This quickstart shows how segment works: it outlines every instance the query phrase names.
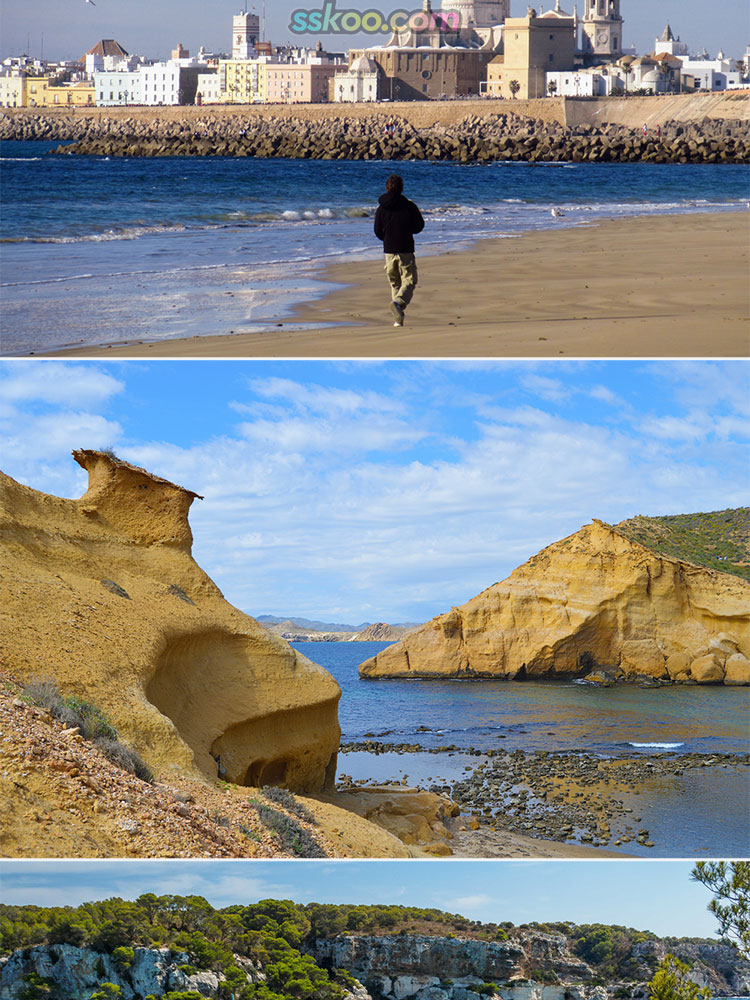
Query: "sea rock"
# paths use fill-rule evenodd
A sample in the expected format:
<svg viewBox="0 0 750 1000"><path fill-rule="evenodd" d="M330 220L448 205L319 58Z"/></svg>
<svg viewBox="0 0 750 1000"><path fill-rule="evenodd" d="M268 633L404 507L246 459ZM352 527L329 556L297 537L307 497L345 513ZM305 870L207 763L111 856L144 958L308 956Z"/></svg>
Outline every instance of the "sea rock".
<svg viewBox="0 0 750 1000"><path fill-rule="evenodd" d="M731 686L750 686L750 661L743 655L738 653L729 657L725 664L725 671L724 684Z"/></svg>
<svg viewBox="0 0 750 1000"><path fill-rule="evenodd" d="M690 672L693 680L700 684L711 684L723 682L725 673L723 663L723 659L714 653L709 653L694 660L691 664Z"/></svg>
<svg viewBox="0 0 750 1000"><path fill-rule="evenodd" d="M300 792L316 792L333 784L340 733L337 714L340 689L331 676L230 604L191 556L192 535L187 514L198 495L101 451L76 451L73 457L89 474L88 490L80 500L67 500L39 493L0 473L0 538L2 587L5 595L0 613L0 658L18 677L53 679L63 691L99 705L123 738L163 777L176 769L216 778L218 754L229 781L245 785L279 784Z"/></svg>
<svg viewBox="0 0 750 1000"><path fill-rule="evenodd" d="M750 584L740 578L698 566L653 551L625 537L617 528L596 520L573 535L549 546L510 575L465 604L436 618L359 666L362 678L399 677L481 677L526 679L580 676L599 667L623 669L626 679L669 677L667 662L672 655L683 653L693 661L707 650L711 641L721 635L747 657L750 652ZM692 676L701 683L721 682L716 660L692 669Z"/></svg>
<svg viewBox="0 0 750 1000"><path fill-rule="evenodd" d="M673 653L666 659L666 667L669 678L676 681L683 681L689 679L691 658L689 654L683 651Z"/></svg>

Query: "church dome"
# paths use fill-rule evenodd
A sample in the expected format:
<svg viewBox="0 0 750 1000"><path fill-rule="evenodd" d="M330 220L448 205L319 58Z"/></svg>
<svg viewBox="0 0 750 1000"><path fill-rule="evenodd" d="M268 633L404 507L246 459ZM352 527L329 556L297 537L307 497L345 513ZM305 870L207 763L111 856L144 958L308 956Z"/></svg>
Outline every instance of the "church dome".
<svg viewBox="0 0 750 1000"><path fill-rule="evenodd" d="M378 65L364 54L353 62L350 68L350 73L369 74L378 72Z"/></svg>

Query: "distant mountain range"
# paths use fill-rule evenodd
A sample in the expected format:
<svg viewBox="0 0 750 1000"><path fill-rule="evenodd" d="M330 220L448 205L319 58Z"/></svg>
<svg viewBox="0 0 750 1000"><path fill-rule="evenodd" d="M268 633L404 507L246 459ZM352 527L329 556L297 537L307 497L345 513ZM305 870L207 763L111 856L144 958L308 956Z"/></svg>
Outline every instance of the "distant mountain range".
<svg viewBox="0 0 750 1000"><path fill-rule="evenodd" d="M281 617L269 615L252 616L260 623L267 626L285 624L291 624L303 631L362 633L376 623L367 622L357 625L331 623L290 616ZM394 623L392 627L409 629L417 627L418 623Z"/></svg>

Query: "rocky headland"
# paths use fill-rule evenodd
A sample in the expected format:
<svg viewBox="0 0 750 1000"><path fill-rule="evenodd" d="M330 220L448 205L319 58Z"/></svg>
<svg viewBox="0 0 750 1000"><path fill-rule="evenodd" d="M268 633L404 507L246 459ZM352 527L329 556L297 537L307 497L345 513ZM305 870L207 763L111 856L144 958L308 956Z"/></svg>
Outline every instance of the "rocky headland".
<svg viewBox="0 0 750 1000"><path fill-rule="evenodd" d="M633 534L596 520L573 535L547 547L511 574L462 606L436 618L359 666L361 678L414 678L577 679L606 686L625 681L656 685L668 683L750 685L750 582L650 548L628 536Z"/></svg>
<svg viewBox="0 0 750 1000"><path fill-rule="evenodd" d="M564 123L552 117L523 113L504 104L505 110L465 114L461 119L414 124L414 116L400 107L387 113L342 114L340 109L328 112L328 117L297 114L239 112L217 115L208 110L190 109L198 114L144 118L138 114L97 114L66 116L42 111L0 115L0 139L64 141L57 153L117 157L206 156L343 160L415 160L487 163L505 160L535 162L566 161L575 162L750 163L750 140L745 118L705 118L687 121L669 118L645 136L640 128L608 121ZM395 133L385 127L395 121Z"/></svg>

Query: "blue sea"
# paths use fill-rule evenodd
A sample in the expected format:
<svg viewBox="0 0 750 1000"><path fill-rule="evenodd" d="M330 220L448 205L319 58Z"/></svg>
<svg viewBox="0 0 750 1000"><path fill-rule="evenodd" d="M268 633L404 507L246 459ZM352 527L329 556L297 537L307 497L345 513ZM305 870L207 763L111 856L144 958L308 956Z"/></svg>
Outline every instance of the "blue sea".
<svg viewBox="0 0 750 1000"><path fill-rule="evenodd" d="M322 265L335 259L377 257L382 251L372 232L373 214L393 162L262 160L223 157L134 159L52 155L53 142L3 142L0 146L2 217L0 221L3 355L22 355L47 350L266 330L288 320L294 304L325 293L332 287L319 281ZM422 207L427 224L419 245L420 254L437 253L485 237L514 237L526 231L590 224L604 218L667 213L720 212L748 206L750 167L739 165L571 164L498 163L482 167L446 163L398 162L408 192Z"/></svg>
<svg viewBox="0 0 750 1000"><path fill-rule="evenodd" d="M359 680L358 665L386 647L388 643L293 643L296 649L331 672L343 690L339 713L343 743L374 739L385 744L419 744L427 750L451 745L459 750L439 753L346 753L339 756L339 771L357 779L400 780L405 776L410 784L452 783L487 758L470 754L469 750L582 751L604 757L641 755L645 761L659 753L744 754L749 751L750 688L676 686L653 689L624 686L605 689L569 682ZM630 842L626 853L652 857L746 857L749 851L750 786L747 767L726 766L692 769L686 777L661 777L645 781L643 790L629 802L657 845L651 850Z"/></svg>

